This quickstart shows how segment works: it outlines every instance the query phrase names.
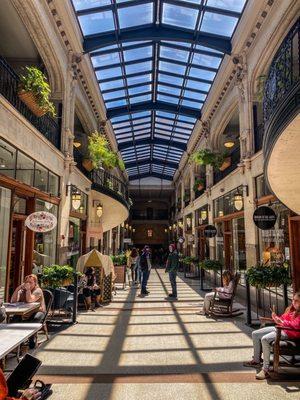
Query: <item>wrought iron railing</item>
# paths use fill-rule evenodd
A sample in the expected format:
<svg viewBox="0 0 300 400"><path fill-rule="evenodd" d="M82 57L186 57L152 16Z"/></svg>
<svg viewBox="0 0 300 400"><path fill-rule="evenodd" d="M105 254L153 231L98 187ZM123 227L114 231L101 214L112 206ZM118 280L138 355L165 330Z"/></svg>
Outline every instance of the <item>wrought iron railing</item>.
<svg viewBox="0 0 300 400"><path fill-rule="evenodd" d="M278 50L271 64L265 86L263 103L264 117L265 126L272 116L277 112L276 108L284 99L288 97L289 93L293 92L295 88L300 81L300 46L299 48L300 40L300 19L298 19L294 26L291 29Z"/></svg>
<svg viewBox="0 0 300 400"><path fill-rule="evenodd" d="M231 159L231 163L229 167L222 171L218 170L214 171L214 184L215 184L219 182L236 169L240 161L240 147L238 147L232 151L230 155Z"/></svg>
<svg viewBox="0 0 300 400"><path fill-rule="evenodd" d="M92 182L92 186L94 189L109 195L114 198L123 202L129 209L130 205L130 202L127 185L118 178L113 175L109 172L105 170L99 169L95 169L89 172L84 167L82 162L83 160L83 155L78 149L74 148L74 158L77 164L77 166Z"/></svg>
<svg viewBox="0 0 300 400"><path fill-rule="evenodd" d="M41 117L36 117L23 102L18 98L19 77L10 66L3 57L0 56L0 94L6 98L23 116L57 148L60 149L61 139L61 130L59 124L52 118L47 114Z"/></svg>

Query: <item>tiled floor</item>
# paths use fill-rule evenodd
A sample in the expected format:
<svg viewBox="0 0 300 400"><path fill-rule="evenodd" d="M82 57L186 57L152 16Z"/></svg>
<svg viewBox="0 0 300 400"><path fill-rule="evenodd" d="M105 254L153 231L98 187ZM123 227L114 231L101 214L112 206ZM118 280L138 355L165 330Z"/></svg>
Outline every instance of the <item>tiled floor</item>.
<svg viewBox="0 0 300 400"><path fill-rule="evenodd" d="M199 293L197 281L191 281L189 286L182 279L178 279L179 301L171 302L165 300L169 286L167 277L162 270L152 270L149 284L150 296L141 299L136 288L125 291L120 290L111 304L95 312L83 313L79 315L77 324L54 336L38 350L37 355L44 363L39 372L42 379L53 383L54 393L50 399L57 400L69 399L76 400L91 399L112 400L135 400L182 399L186 400L227 399L299 399L299 385L294 383L274 382L259 382L255 380L255 370L242 368L242 362L252 356L251 329L245 325L243 316L231 320L225 319L213 320L195 314L202 302L202 297Z"/></svg>

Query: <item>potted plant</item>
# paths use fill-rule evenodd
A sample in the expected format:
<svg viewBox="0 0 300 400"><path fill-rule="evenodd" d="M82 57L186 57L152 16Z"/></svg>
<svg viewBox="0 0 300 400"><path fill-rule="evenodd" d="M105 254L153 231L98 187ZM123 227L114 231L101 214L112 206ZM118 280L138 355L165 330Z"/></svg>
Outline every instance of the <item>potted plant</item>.
<svg viewBox="0 0 300 400"><path fill-rule="evenodd" d="M123 254L115 255L111 256L112 261L115 266L119 266L126 265L126 258L125 254L121 253Z"/></svg>
<svg viewBox="0 0 300 400"><path fill-rule="evenodd" d="M283 285L289 285L291 282L288 265L285 263L281 263L283 264L279 264L267 266L263 264L260 264L249 268L246 274L249 284L257 288L276 287Z"/></svg>
<svg viewBox="0 0 300 400"><path fill-rule="evenodd" d="M199 265L202 269L207 270L219 271L222 267L223 266L221 262L217 260L205 259L199 263Z"/></svg>
<svg viewBox="0 0 300 400"><path fill-rule="evenodd" d="M210 149L204 148L205 149L201 149L196 152L192 154L190 159L198 165L210 165L214 167L215 168L220 168L222 165L227 155L225 154L220 153L211 151Z"/></svg>
<svg viewBox="0 0 300 400"><path fill-rule="evenodd" d="M196 178L195 181L193 188L194 192L196 192L200 191L204 189L205 182L203 178Z"/></svg>
<svg viewBox="0 0 300 400"><path fill-rule="evenodd" d="M48 82L46 77L42 71L35 67L31 66L30 67L26 66L24 74L20 76L20 83L18 93L20 99L38 118L49 112L52 116L56 116L54 104L50 101L51 91L50 86Z"/></svg>
<svg viewBox="0 0 300 400"><path fill-rule="evenodd" d="M228 156L224 155L223 158L221 166L219 168L220 171L223 171L228 168L231 164L231 156Z"/></svg>
<svg viewBox="0 0 300 400"><path fill-rule="evenodd" d="M74 278L73 275L74 274L74 270L71 266L67 265L50 265L52 266L47 266L43 268L43 274L41 279L44 287L55 288L66 286L72 283Z"/></svg>

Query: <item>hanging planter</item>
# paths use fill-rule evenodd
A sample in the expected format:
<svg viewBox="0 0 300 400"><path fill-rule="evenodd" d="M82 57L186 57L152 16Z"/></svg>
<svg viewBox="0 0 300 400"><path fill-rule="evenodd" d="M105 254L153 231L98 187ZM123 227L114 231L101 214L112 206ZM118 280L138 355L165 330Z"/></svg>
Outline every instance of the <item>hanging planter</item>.
<svg viewBox="0 0 300 400"><path fill-rule="evenodd" d="M260 289L270 287L278 287L282 285L288 285L291 283L291 279L289 275L289 269L287 263L283 263L283 264L268 266L261 264L252 267L247 270L247 278L250 285Z"/></svg>
<svg viewBox="0 0 300 400"><path fill-rule="evenodd" d="M94 165L91 159L85 158L84 160L83 158L82 164L85 169L89 172L90 172L94 169Z"/></svg>
<svg viewBox="0 0 300 400"><path fill-rule="evenodd" d="M203 190L204 188L205 183L203 178L197 178L195 181L193 188L194 192L197 192Z"/></svg>
<svg viewBox="0 0 300 400"><path fill-rule="evenodd" d="M223 171L227 169L231 164L231 157L229 156L225 158L222 164L219 168L220 171Z"/></svg>
<svg viewBox="0 0 300 400"><path fill-rule="evenodd" d="M194 162L195 164L200 165L210 165L214 167L215 168L221 168L226 158L228 157L227 154L220 153L218 152L214 152L209 149L204 148L199 150L191 155L190 160Z"/></svg>
<svg viewBox="0 0 300 400"><path fill-rule="evenodd" d="M54 105L50 100L51 91L50 86L45 75L38 68L34 67L25 67L25 74L20 76L20 83L18 93L20 99L32 112L32 113L38 117L40 117L49 112L52 116L55 116L55 109Z"/></svg>

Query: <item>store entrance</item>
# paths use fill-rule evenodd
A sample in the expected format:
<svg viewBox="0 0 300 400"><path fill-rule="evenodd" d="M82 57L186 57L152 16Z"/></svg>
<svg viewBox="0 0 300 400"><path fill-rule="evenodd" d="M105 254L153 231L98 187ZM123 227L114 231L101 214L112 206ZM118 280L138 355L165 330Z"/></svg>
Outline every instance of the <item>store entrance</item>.
<svg viewBox="0 0 300 400"><path fill-rule="evenodd" d="M12 224L12 234L10 256L10 264L8 289L9 297L10 298L13 292L18 285L22 282L24 273L25 263L26 236L25 217L23 216L14 216Z"/></svg>
<svg viewBox="0 0 300 400"><path fill-rule="evenodd" d="M290 229L289 228L290 234L290 250L291 254L290 254L292 269L292 275L293 279L294 291L300 291L300 219L299 215L294 217L290 217L289 221Z"/></svg>

